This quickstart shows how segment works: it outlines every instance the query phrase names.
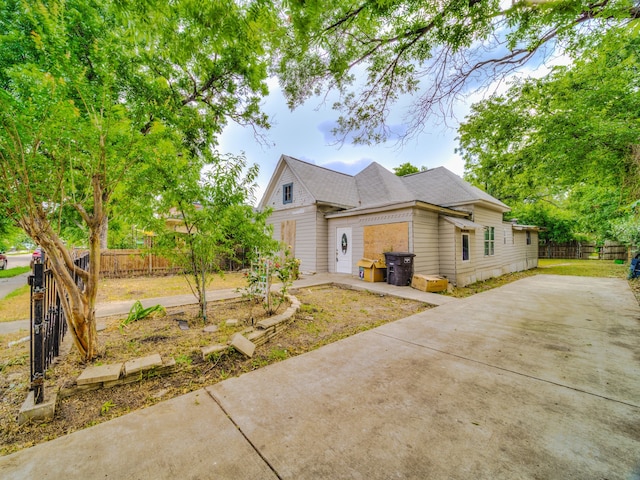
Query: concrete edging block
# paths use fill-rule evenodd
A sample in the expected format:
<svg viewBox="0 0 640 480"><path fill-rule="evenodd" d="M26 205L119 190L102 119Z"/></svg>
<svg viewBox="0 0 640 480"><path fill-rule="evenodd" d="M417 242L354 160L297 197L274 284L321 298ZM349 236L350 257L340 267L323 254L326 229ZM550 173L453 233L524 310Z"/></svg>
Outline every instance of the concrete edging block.
<svg viewBox="0 0 640 480"><path fill-rule="evenodd" d="M42 422L51 420L54 417L57 400L57 393L54 393L45 398L45 402L38 404L34 404L34 392L30 390L18 414L18 426L31 421L37 421Z"/></svg>

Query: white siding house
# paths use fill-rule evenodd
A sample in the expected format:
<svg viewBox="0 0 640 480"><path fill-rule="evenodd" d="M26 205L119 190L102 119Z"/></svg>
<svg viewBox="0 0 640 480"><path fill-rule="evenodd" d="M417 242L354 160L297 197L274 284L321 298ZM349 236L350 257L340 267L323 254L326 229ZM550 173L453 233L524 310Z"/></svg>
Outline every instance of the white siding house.
<svg viewBox="0 0 640 480"><path fill-rule="evenodd" d="M444 276L453 284L461 286L510 272L537 267L537 227L503 222L503 213L509 211L509 207L442 167L399 178L375 162L353 177L282 155L258 208L274 210L268 222L273 225L275 238L291 246L294 255L300 259L302 273L328 272L358 275L357 263L362 258L378 258L390 250L414 253L414 272Z"/></svg>

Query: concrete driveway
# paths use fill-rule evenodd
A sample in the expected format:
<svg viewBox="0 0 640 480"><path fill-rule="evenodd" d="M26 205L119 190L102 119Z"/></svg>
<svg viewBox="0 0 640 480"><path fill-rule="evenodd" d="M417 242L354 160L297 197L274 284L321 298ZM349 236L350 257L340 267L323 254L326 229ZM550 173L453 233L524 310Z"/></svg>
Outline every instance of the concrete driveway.
<svg viewBox="0 0 640 480"><path fill-rule="evenodd" d="M317 350L118 419L0 459L0 471L7 479L46 474L46 478L265 478L296 479L640 479L640 308L624 280L540 275L524 279L501 288L445 305L349 338Z"/></svg>

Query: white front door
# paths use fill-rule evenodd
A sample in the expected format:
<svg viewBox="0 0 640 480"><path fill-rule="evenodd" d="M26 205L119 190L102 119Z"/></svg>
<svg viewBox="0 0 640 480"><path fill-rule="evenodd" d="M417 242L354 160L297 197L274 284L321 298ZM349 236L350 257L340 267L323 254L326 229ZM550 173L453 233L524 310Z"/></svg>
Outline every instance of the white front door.
<svg viewBox="0 0 640 480"><path fill-rule="evenodd" d="M348 227L346 228L336 228L336 273L352 273L352 229Z"/></svg>

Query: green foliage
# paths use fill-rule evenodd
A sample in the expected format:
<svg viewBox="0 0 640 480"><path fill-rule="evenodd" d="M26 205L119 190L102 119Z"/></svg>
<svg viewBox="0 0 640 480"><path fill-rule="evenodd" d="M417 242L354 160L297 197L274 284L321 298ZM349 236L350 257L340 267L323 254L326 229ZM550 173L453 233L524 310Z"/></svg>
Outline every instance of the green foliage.
<svg viewBox="0 0 640 480"><path fill-rule="evenodd" d="M403 176L418 173L427 169L424 166L419 169L415 166L408 162L402 164L397 167L393 168L394 172L397 176Z"/></svg>
<svg viewBox="0 0 640 480"><path fill-rule="evenodd" d="M176 363L180 365L190 366L192 364L193 360L190 355L186 354L182 354L175 357Z"/></svg>
<svg viewBox="0 0 640 480"><path fill-rule="evenodd" d="M116 404L111 400L107 400L101 407L100 413L102 417L103 416L107 415L110 410L116 406Z"/></svg>
<svg viewBox="0 0 640 480"><path fill-rule="evenodd" d="M136 321L140 320L157 313L162 315L166 313L165 308L161 305L157 305L145 308L144 308L139 300L133 304L127 317L120 324L120 329Z"/></svg>
<svg viewBox="0 0 640 480"><path fill-rule="evenodd" d="M256 301L261 301L264 308L269 315L275 314L281 305L286 301L287 293L294 280L298 278L300 261L292 256L290 250L286 247L283 257L276 253L260 256L257 260L253 262L251 270L246 274L247 282L247 287L241 290L243 296ZM274 295L271 288L275 277L279 283L278 295Z"/></svg>
<svg viewBox="0 0 640 480"><path fill-rule="evenodd" d="M67 290L63 303L73 335L90 336L95 330L84 326L95 321L92 308L98 289L100 243L109 218L117 216L124 225L137 225L140 218L149 219L155 214L147 199L164 192L163 180L179 171L196 178L228 120L257 127L269 126L258 105L265 93L270 46L278 41L279 16L271 2L222 0L214 2L149 0L144 2L129 0L63 0L35 1L0 0L0 203L2 216L19 225L34 241L46 249L58 278ZM85 288L74 287L65 268L73 268L68 250L71 243L88 246L93 264L88 274L80 273ZM76 342L87 360L95 357L97 338L83 338Z"/></svg>
<svg viewBox="0 0 640 480"><path fill-rule="evenodd" d="M353 134L356 142L376 142L386 139L393 130L386 122L394 103L404 94L411 94L415 99L410 111L409 132L419 133L429 115L443 106L460 95L502 79L529 61L539 62L554 46L577 58L588 49L588 38L600 36L610 28L626 24L632 16L638 15L632 0L615 0L597 3L575 0L545 2L522 0L507 4L497 0L436 2L404 0L361 2L348 2L344 0L291 0L286 3L292 29L279 59L278 72L290 106L295 107L310 97L334 89L341 95L334 107L344 115L339 118L339 134Z"/></svg>
<svg viewBox="0 0 640 480"><path fill-rule="evenodd" d="M13 267L15 268L11 268L4 270L0 270L0 278L9 278L17 276L26 273L30 271L30 267Z"/></svg>
<svg viewBox="0 0 640 480"><path fill-rule="evenodd" d="M271 239L270 230L265 223L270 211L257 212L248 203L252 200L258 169L257 164L247 168L245 158L240 156L210 154L191 161L202 161L202 175L187 169L183 170L177 169L163 179L163 195L156 196L154 212L164 212L165 216L158 219L153 229L159 234L156 240L156 249L167 258L171 258L183 269L200 304L200 315L206 322L206 287L214 274L223 274L221 259L237 259L241 254L263 248L275 249L276 243Z"/></svg>
<svg viewBox="0 0 640 480"><path fill-rule="evenodd" d="M640 40L625 30L613 30L598 42L591 44L591 50L570 67L558 67L549 77L515 82L505 95L493 97L473 106L471 114L460 127L461 151L465 160L468 180L514 207L514 216L534 219L528 221L547 228L546 237L558 241L565 241L568 235L585 235L599 240L614 239L616 235L612 225L628 216L625 207L640 195L640 174L635 147L640 137L640 82L637 73L640 62Z"/></svg>

